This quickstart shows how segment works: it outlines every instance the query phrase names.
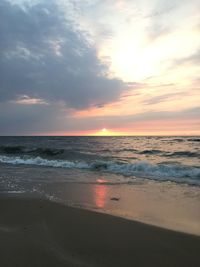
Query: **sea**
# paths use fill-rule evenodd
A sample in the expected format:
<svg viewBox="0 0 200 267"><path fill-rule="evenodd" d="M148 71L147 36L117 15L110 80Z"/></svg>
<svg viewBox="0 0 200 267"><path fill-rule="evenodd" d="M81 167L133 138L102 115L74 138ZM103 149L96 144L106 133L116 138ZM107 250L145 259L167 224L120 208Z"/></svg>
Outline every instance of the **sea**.
<svg viewBox="0 0 200 267"><path fill-rule="evenodd" d="M0 137L0 164L17 165L23 166L32 164L35 168L40 167L55 168L65 170L69 169L78 170L83 170L91 173L108 174L115 174L114 176L110 175L108 182L106 179L105 183L133 183L135 178L149 179L163 181L172 181L176 183L185 183L200 186L200 137L159 137L123 137L118 137ZM96 180L87 179L87 175L83 177L66 177L66 182L78 182L95 183Z"/></svg>
<svg viewBox="0 0 200 267"><path fill-rule="evenodd" d="M43 198L71 206L93 210L164 227L200 235L200 227L199 223L200 217L200 137L196 136L167 136L95 137L33 137L21 137L0 137L0 196Z"/></svg>

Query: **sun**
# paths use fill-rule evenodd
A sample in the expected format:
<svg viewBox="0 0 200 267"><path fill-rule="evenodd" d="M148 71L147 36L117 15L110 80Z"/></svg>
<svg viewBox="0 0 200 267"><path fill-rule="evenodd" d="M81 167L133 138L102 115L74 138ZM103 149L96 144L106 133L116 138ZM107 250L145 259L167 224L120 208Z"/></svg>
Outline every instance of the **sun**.
<svg viewBox="0 0 200 267"><path fill-rule="evenodd" d="M117 132L115 132L106 128L103 128L98 131L92 134L92 135L99 136L113 136L118 135Z"/></svg>
<svg viewBox="0 0 200 267"><path fill-rule="evenodd" d="M104 128L100 128L99 130L91 132L89 135L92 136L123 136L127 133L119 131L114 131L114 130L103 127Z"/></svg>

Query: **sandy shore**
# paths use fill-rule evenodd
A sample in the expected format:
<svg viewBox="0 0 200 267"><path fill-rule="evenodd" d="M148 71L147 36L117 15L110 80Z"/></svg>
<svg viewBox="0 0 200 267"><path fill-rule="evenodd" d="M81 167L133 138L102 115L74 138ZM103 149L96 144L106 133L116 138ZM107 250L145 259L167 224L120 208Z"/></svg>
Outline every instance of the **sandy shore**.
<svg viewBox="0 0 200 267"><path fill-rule="evenodd" d="M101 183L104 181L109 181L109 179L116 180L125 178L105 173L101 177L99 173L78 170L57 168L53 168L18 165L4 165L0 164L0 195L6 195L21 194L24 196L34 196L53 199L59 202L67 204L71 206L80 207L100 212L111 214L115 216L129 219L173 230L200 236L200 187L194 186L189 186L186 184L178 184L170 182L161 182L144 179L134 179L134 184L122 184L114 185ZM78 179L82 178L93 183L77 183L65 182L68 180ZM119 201L111 201L113 197L119 198Z"/></svg>
<svg viewBox="0 0 200 267"><path fill-rule="evenodd" d="M147 225L140 223L119 218L112 216L79 209L71 208L45 200L12 198L4 197L0 199L0 266L4 267L11 266L40 266L42 267L49 266L121 266L126 267L131 266L163 266L175 267L182 266L200 266L200 256L199 252L200 244L200 237L184 234Z"/></svg>

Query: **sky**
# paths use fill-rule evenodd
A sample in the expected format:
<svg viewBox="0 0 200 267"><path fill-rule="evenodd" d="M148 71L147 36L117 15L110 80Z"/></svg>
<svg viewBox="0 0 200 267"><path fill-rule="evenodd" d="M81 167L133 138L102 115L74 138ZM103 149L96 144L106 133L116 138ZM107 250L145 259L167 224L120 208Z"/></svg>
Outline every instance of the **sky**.
<svg viewBox="0 0 200 267"><path fill-rule="evenodd" d="M0 135L200 135L200 0L83 0L0 0Z"/></svg>

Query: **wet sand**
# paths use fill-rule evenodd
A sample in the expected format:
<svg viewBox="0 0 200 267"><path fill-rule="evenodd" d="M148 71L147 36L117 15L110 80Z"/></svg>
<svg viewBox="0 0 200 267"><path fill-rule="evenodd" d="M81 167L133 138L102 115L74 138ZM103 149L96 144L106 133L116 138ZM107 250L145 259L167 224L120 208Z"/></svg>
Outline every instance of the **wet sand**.
<svg viewBox="0 0 200 267"><path fill-rule="evenodd" d="M105 184L104 181L115 180L119 179L120 177L105 173L100 176L99 172L90 172L79 170L57 168L53 168L18 165L0 165L0 195L20 195L30 197L46 198L72 206L88 209L109 214L120 217L153 225L164 228L200 236L200 187L196 186L190 186L186 184L179 184L171 182L162 182L143 179L133 179L133 184ZM65 182L73 180L81 179L93 182L91 183L81 183ZM113 201L112 198L118 198L120 201Z"/></svg>
<svg viewBox="0 0 200 267"><path fill-rule="evenodd" d="M34 199L26 199L11 197L0 197L0 266L6 267L15 266L28 266L33 267L39 266L43 267L48 266L110 266L108 267L117 266L129 267L136 266L170 266L168 267L200 266L200 256L199 252L200 244L200 237L168 230L108 215L70 207L44 200Z"/></svg>

